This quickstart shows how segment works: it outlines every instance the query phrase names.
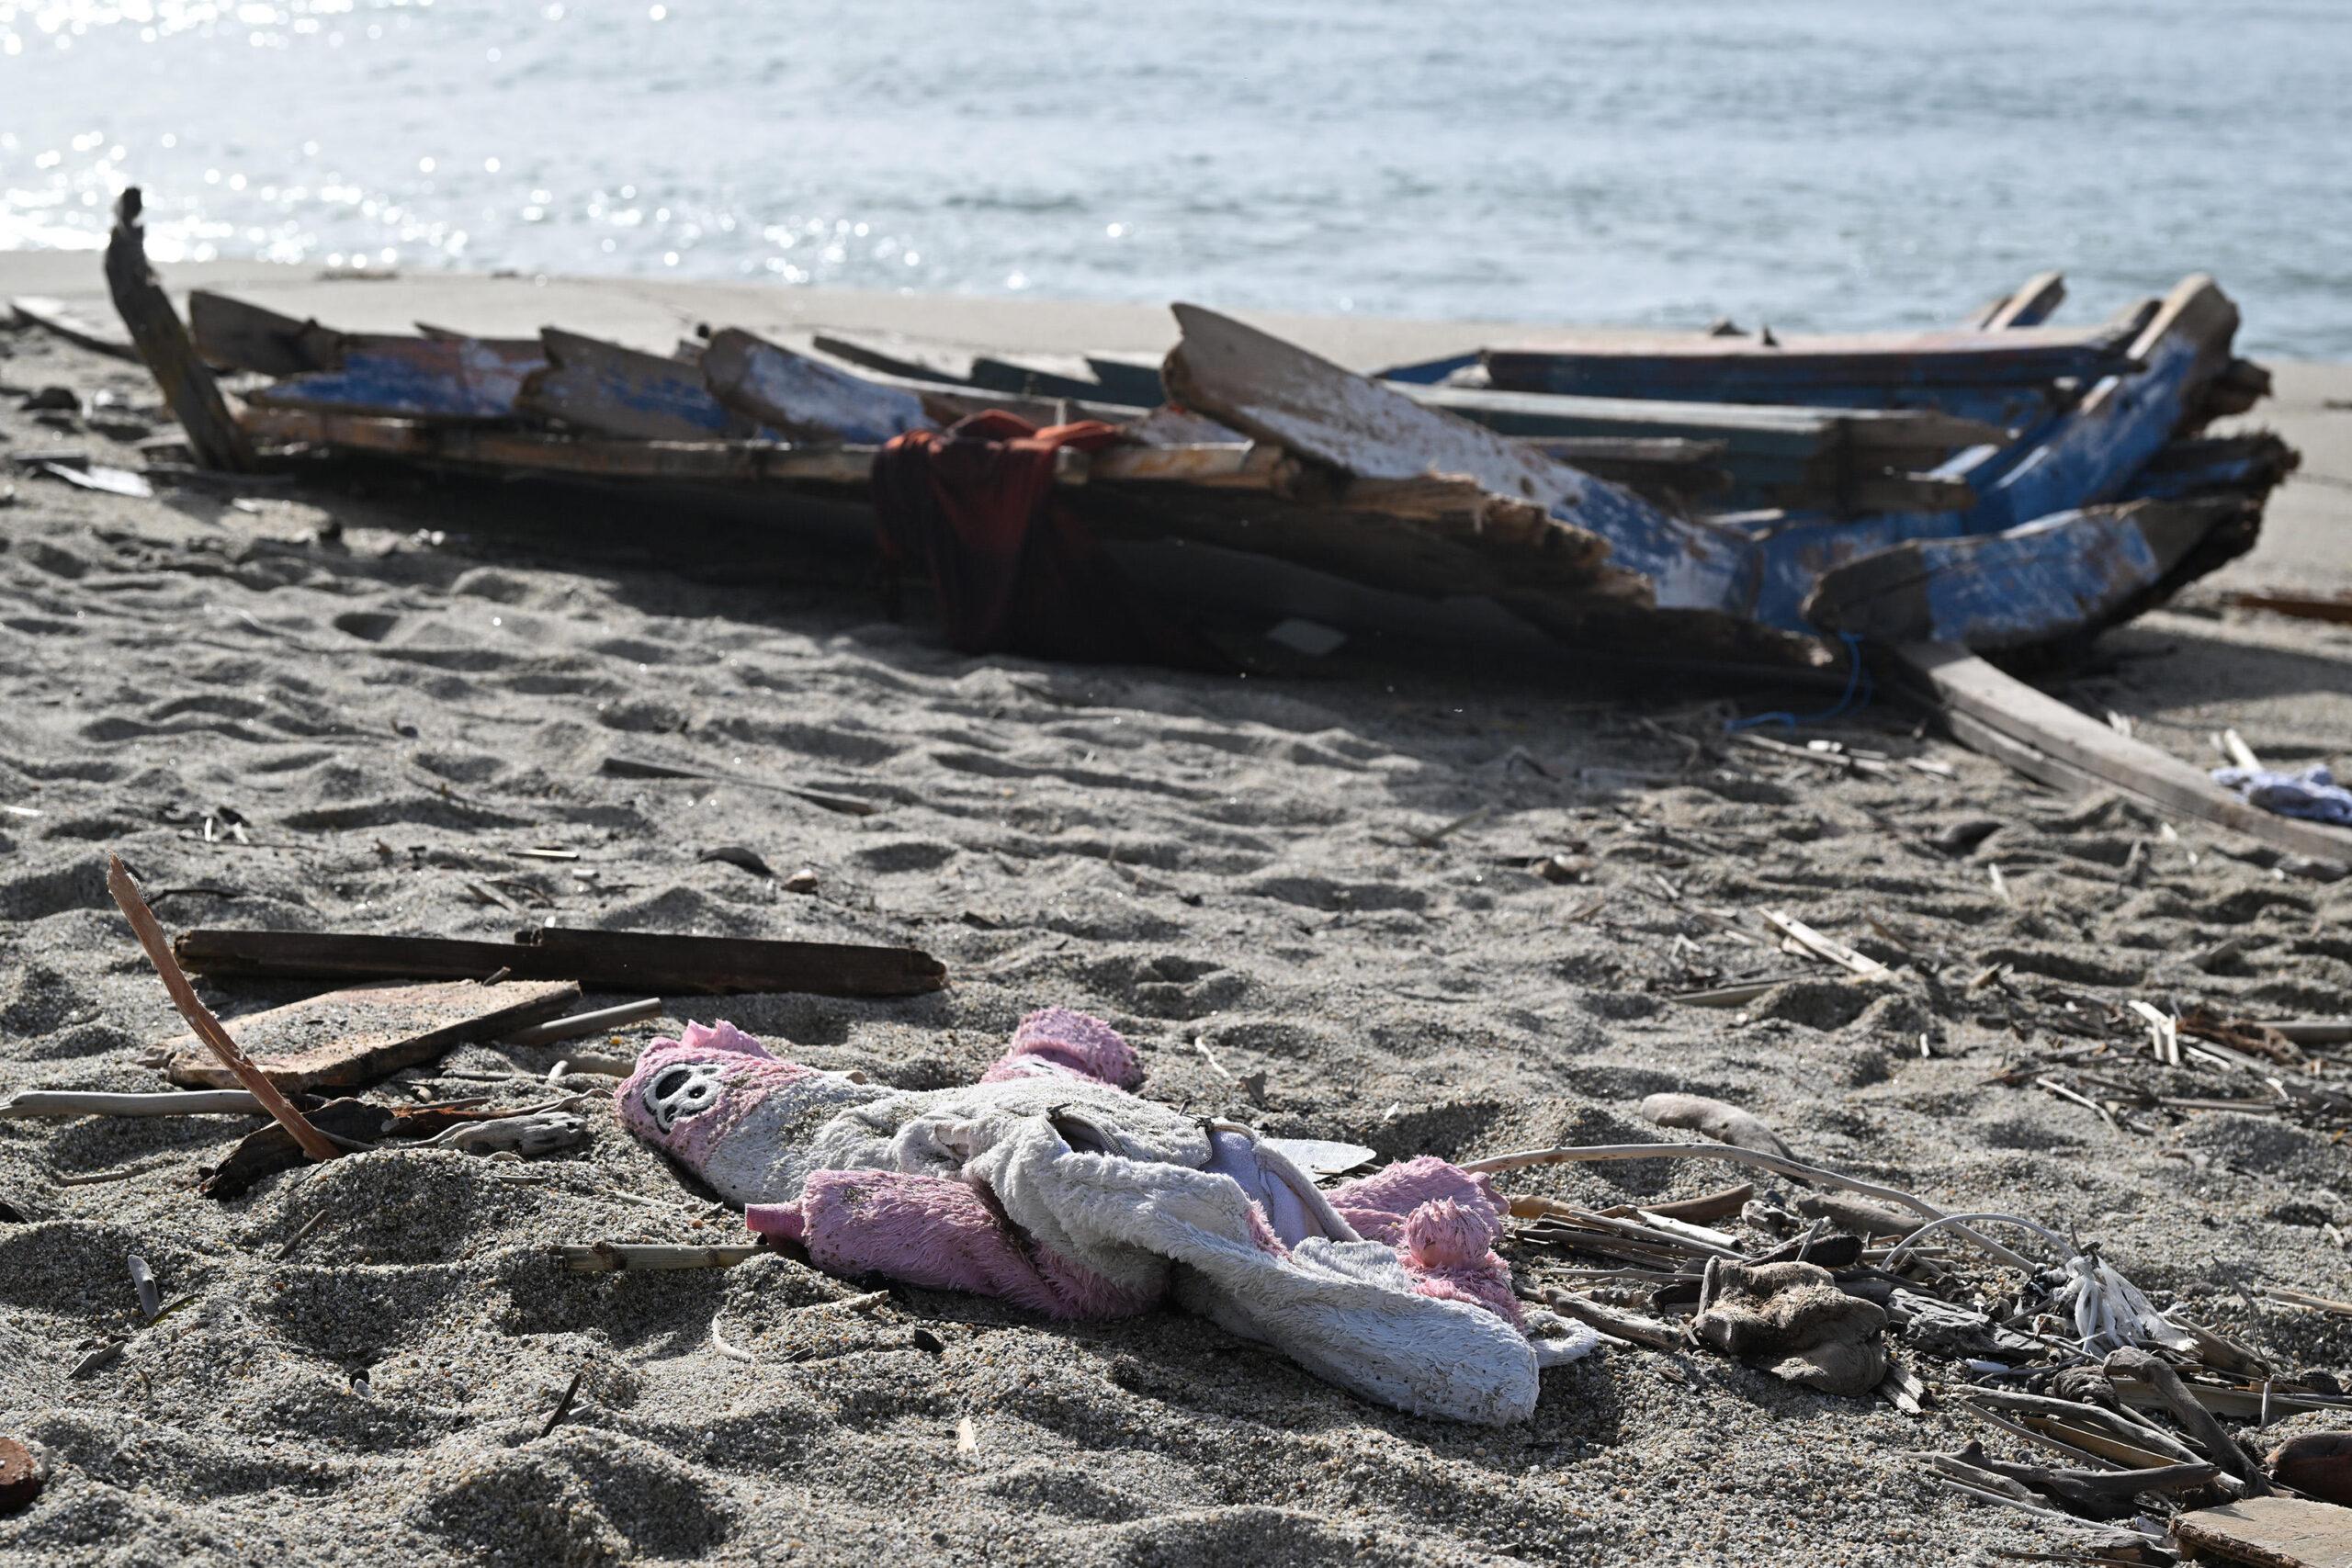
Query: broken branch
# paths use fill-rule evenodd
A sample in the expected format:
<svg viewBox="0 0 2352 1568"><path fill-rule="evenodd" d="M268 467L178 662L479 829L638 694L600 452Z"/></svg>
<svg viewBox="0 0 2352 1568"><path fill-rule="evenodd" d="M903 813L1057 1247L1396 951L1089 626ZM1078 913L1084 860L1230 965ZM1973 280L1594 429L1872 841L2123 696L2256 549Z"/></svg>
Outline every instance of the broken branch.
<svg viewBox="0 0 2352 1568"><path fill-rule="evenodd" d="M308 1156L321 1162L337 1157L342 1151L304 1117L267 1077L247 1057L214 1015L203 1005L173 955L171 946L119 856L109 855L107 886L162 979L174 1004L199 1040L215 1054L262 1107L287 1130Z"/></svg>

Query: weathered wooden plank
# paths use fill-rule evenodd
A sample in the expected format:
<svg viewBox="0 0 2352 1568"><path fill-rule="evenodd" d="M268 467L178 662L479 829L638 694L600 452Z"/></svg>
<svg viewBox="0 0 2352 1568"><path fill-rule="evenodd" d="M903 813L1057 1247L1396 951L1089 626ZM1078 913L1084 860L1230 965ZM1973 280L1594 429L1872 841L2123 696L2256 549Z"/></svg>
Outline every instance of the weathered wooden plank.
<svg viewBox="0 0 2352 1568"><path fill-rule="evenodd" d="M1970 520L1972 531L1995 532L2035 518L2113 499L2188 419L2208 382L2226 367L2239 312L2210 278L2197 274L2179 282L2130 345L2131 357L2146 367L2136 374L2111 376L2098 382L2079 403L2006 453L1975 466L1974 478L1981 499Z"/></svg>
<svg viewBox="0 0 2352 1568"><path fill-rule="evenodd" d="M964 386L972 384L973 353L894 336L871 334L851 335L835 333L819 333L812 335L811 345L820 352L848 364L904 378Z"/></svg>
<svg viewBox="0 0 2352 1568"><path fill-rule="evenodd" d="M972 357L969 382L983 390L1001 391L1027 397L1084 400L1106 403L1114 401L1084 356L998 352L976 352ZM1156 397L1135 407L1147 408L1160 400Z"/></svg>
<svg viewBox="0 0 2352 1568"><path fill-rule="evenodd" d="M2288 852L2352 865L2352 831L2272 815L2220 789L2198 768L2129 737L2007 675L1964 649L1944 644L1905 644L1893 649L1894 657L1918 678L1932 699L1951 717L1996 733L2010 742L2147 803L2160 811L2241 833ZM2026 756L2012 748L2001 757L2014 765ZM1955 733L1966 743L1970 733L1955 721Z"/></svg>
<svg viewBox="0 0 2352 1568"><path fill-rule="evenodd" d="M1555 526L1544 541L1552 548L1596 558L1605 549L1611 566L1645 577L1655 601L1661 605L1716 609L1736 597L1740 560L1736 543L1477 425L1418 403L1400 392L1350 372L1243 323L1193 305L1173 307L1184 336L1165 365L1170 392L1182 405L1352 476L1405 480L1437 474L1465 477L1492 495L1543 510Z"/></svg>
<svg viewBox="0 0 2352 1568"><path fill-rule="evenodd" d="M656 993L797 992L835 996L902 996L937 989L946 982L944 966L919 950L861 945L537 927L512 943L378 935L259 931L195 930L180 936L173 951L190 972L224 976L345 979L397 978L484 978L503 970L512 980L571 980L595 989Z"/></svg>
<svg viewBox="0 0 2352 1568"><path fill-rule="evenodd" d="M747 421L778 430L796 439L878 446L905 432L937 428L920 396L899 388L884 386L733 328L715 333L702 355L701 367L707 386L721 404Z"/></svg>
<svg viewBox="0 0 2352 1568"><path fill-rule="evenodd" d="M1981 331L2008 331L2043 324L2054 313L2067 295L2062 273L2047 270L2030 278L2021 288L1988 307L1973 324Z"/></svg>
<svg viewBox="0 0 2352 1568"><path fill-rule="evenodd" d="M402 1069L435 1060L459 1043L500 1038L516 1029L549 1019L578 1006L581 987L569 980L511 982L486 986L466 981L415 985L393 984L334 991L228 1021L241 1045L272 1082L288 1092L365 1087ZM211 1088L236 1088L239 1079L191 1034L162 1044L166 1077L177 1084Z"/></svg>
<svg viewBox="0 0 2352 1568"><path fill-rule="evenodd" d="M280 377L339 368L347 334L324 327L314 319L300 320L210 290L197 289L189 295L190 327L198 347L209 365Z"/></svg>
<svg viewBox="0 0 2352 1568"><path fill-rule="evenodd" d="M346 339L341 346L336 368L287 378L252 394L249 400L257 405L408 418L502 420L515 417L526 379L548 366L538 344L455 337L364 336Z"/></svg>
<svg viewBox="0 0 2352 1568"><path fill-rule="evenodd" d="M1824 571L1802 609L1807 623L1826 630L1891 642L1946 641L1983 651L2027 647L2098 626L2152 594L2178 564L2223 528L2252 530L2239 502L2146 502L2063 513L1999 534L1910 540Z"/></svg>
<svg viewBox="0 0 2352 1568"><path fill-rule="evenodd" d="M2158 451L2123 487L2119 499L2173 499L2223 491L2262 498L2300 467L2300 454L2274 433L2259 432L2243 435L2176 438Z"/></svg>
<svg viewBox="0 0 2352 1568"><path fill-rule="evenodd" d="M2010 389L2129 372L2137 367L2128 349L2128 336L2111 323L2086 328L2019 327L1996 333L1970 330L1815 335L1773 339L1684 334L1641 337L1559 334L1485 351L1484 362L1492 383L1500 389L1610 396L1706 397L1724 401L1788 400L1784 393L1811 386L1829 394L1848 389Z"/></svg>
<svg viewBox="0 0 2352 1568"><path fill-rule="evenodd" d="M984 390L966 383L952 384L941 379L907 377L849 360L860 378L876 386L894 389L915 396L933 423L943 427L972 413L993 410L1011 412L1043 429L1067 417L1075 420L1092 419L1117 425L1136 421L1137 412L1134 407L1089 400L1031 397L1015 393ZM820 361L842 357L821 347L812 357ZM819 333L816 344L838 344L841 340Z"/></svg>
<svg viewBox="0 0 2352 1568"><path fill-rule="evenodd" d="M129 335L75 310L62 300L42 296L19 296L8 300L9 308L17 322L40 328L63 340L99 354L137 363L141 356Z"/></svg>
<svg viewBox="0 0 2352 1568"><path fill-rule="evenodd" d="M232 416L208 367L198 355L170 300L145 258L141 191L132 186L120 196L103 267L110 293L140 356L153 376L199 464L207 468L237 472L254 472L259 466L251 444Z"/></svg>
<svg viewBox="0 0 2352 1568"><path fill-rule="evenodd" d="M1103 401L1148 408L1159 406L1166 398L1159 355L1092 351L1084 355L1085 363L1103 389Z"/></svg>
<svg viewBox="0 0 2352 1568"><path fill-rule="evenodd" d="M656 441L588 436L295 409L251 407L243 414L243 427L257 439L368 453L417 461L617 480L651 480L695 484L776 483L862 487L868 481L873 447L795 447L761 441Z"/></svg>
<svg viewBox="0 0 2352 1568"><path fill-rule="evenodd" d="M725 440L756 434L753 425L729 412L710 394L696 366L550 327L542 333L548 366L527 378L516 401L522 412L598 434L659 441Z"/></svg>
<svg viewBox="0 0 2352 1568"><path fill-rule="evenodd" d="M2178 1515L2171 1524L2172 1540L2198 1562L2248 1565L2252 1568L2352 1568L2352 1510L2337 1505L2280 1496L2245 1499Z"/></svg>
<svg viewBox="0 0 2352 1568"><path fill-rule="evenodd" d="M2131 348L2146 370L2099 381L2078 404L2008 446L1979 448L1959 455L1936 471L1939 477L1965 479L1977 490L1977 502L1957 520L1947 514L1892 511L1849 522L1795 513L1756 529L1758 560L1751 614L1767 624L1793 627L1804 625L1802 605L1825 573L1840 564L1915 540L2004 532L2035 520L2114 500L2196 408L2200 386L2225 363L2237 312L2207 277L2186 278L2141 329Z"/></svg>

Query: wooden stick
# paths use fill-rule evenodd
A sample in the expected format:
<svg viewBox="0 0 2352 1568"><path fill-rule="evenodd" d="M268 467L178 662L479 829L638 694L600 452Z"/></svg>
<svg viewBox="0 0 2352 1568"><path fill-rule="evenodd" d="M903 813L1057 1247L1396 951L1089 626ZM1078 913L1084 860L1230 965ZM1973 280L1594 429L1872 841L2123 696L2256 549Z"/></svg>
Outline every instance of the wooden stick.
<svg viewBox="0 0 2352 1568"><path fill-rule="evenodd" d="M103 267L110 293L141 359L145 362L203 468L252 473L260 467L250 439L238 425L170 300L146 261L140 188L132 186L121 193Z"/></svg>
<svg viewBox="0 0 2352 1568"><path fill-rule="evenodd" d="M1679 1157L1713 1158L1747 1165L1897 1202L1930 1220L1944 1220L1946 1213L1912 1194L1790 1158L1738 1146L1711 1144L1643 1144L1596 1145L1514 1152L1464 1164L1459 1168L1470 1173L1487 1173L1539 1165ZM2032 1275L2038 1267L2004 1246L1957 1225L1953 1228L1999 1261Z"/></svg>
<svg viewBox="0 0 2352 1568"><path fill-rule="evenodd" d="M734 1268L768 1249L759 1245L718 1246L598 1243L585 1245L560 1244L553 1250L568 1272L647 1271Z"/></svg>
<svg viewBox="0 0 2352 1568"><path fill-rule="evenodd" d="M174 1004L195 1033L223 1063L264 1109L289 1133L305 1154L317 1162L336 1158L342 1151L305 1118L239 1047L222 1025L198 998L174 956L169 942L119 855L109 855L107 886L160 976Z"/></svg>
<svg viewBox="0 0 2352 1568"><path fill-rule="evenodd" d="M1967 1402L2009 1412L2059 1420L2075 1427L2077 1435L2098 1435L2143 1453L2159 1457L2164 1463L2195 1463L2200 1457L2183 1442L2128 1412L2019 1391L1978 1387L1968 1390Z"/></svg>
<svg viewBox="0 0 2352 1568"><path fill-rule="evenodd" d="M2330 1314L2352 1317L2352 1302L2340 1301L2320 1296L2288 1287L2258 1285L2252 1287L2254 1293L2264 1298L2321 1311Z"/></svg>
<svg viewBox="0 0 2352 1568"><path fill-rule="evenodd" d="M2199 1404L2173 1367L2145 1350L2123 1348L2109 1354L2101 1367L2112 1382L2118 1375L2151 1384L2170 1413L2213 1461L2244 1484L2248 1495L2265 1495L2271 1490L2261 1471L2218 1419Z"/></svg>
<svg viewBox="0 0 2352 1568"><path fill-rule="evenodd" d="M1598 1303L1559 1291L1547 1289L1541 1292L1540 1301L1549 1308L1617 1339L1668 1352L1681 1351L1689 1348L1683 1337L1663 1323L1615 1312Z"/></svg>
<svg viewBox="0 0 2352 1568"><path fill-rule="evenodd" d="M45 1117L108 1116L144 1117L216 1114L263 1114L264 1107L251 1093L242 1089L140 1093L62 1090L26 1090L0 1101L0 1119Z"/></svg>
<svg viewBox="0 0 2352 1568"><path fill-rule="evenodd" d="M519 1031L505 1037L502 1043L513 1045L537 1045L591 1034L658 1017L663 1005L659 998L647 998L642 1000L557 1019Z"/></svg>

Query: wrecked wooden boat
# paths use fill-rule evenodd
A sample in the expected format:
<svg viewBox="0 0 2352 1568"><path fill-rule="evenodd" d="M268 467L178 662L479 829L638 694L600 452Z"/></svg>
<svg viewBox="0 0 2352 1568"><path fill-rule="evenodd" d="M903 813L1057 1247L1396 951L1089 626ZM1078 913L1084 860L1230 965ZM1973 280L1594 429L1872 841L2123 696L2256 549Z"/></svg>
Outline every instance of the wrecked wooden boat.
<svg viewBox="0 0 2352 1568"><path fill-rule="evenodd" d="M1181 341L1150 383L1173 399L1155 410L981 386L982 359L865 353L865 367L726 328L665 356L551 327L537 342L471 339L449 332L352 335L200 292L191 307L197 347L210 364L273 378L247 390L238 420L249 437L278 449L352 452L449 468L857 499L882 444L997 409L1042 426L1094 417L1120 431L1107 450L1061 453L1057 481L1111 547L1176 543L1278 561L1387 593L1488 601L1548 636L1573 641L1645 637L1629 613L1655 617L1649 642L1680 641L1698 627L1713 648L1770 646L1790 660L1825 660L1824 638L1933 641L2006 650L2075 637L2134 613L2252 545L2262 496L2293 464L2275 438L2204 439L2201 428L2248 374L2228 352L2237 313L2210 278L2191 277L2154 307L2086 334L2013 325L1785 350L1794 380L1892 389L2034 370L2052 404L2009 429L1940 409L1748 408L1662 397L1617 400L1670 412L1675 435L1625 435L1639 421L1578 396L1424 385L1358 376L1216 311L1178 305ZM1810 505L1737 508L1724 492L1758 489L1758 436L1777 419L1780 432L1871 453L1877 474L1794 489ZM1672 389L1754 388L1750 370L1701 382L1690 366L1746 367L1785 352L1695 335L1669 349L1546 350L1635 366L1661 356L1681 367Z"/></svg>
<svg viewBox="0 0 2352 1568"><path fill-rule="evenodd" d="M2064 287L2046 275L1947 332L1779 341L1717 333L1645 340L1564 338L1361 376L1217 311L1177 304L1178 344L1157 368L1121 355L1035 357L876 349L834 337L796 347L726 328L658 354L550 326L536 340L345 333L209 293L193 298L191 362L241 378L215 415L175 363L160 378L184 423L277 461L338 453L439 469L660 491L668 518L714 495L749 501L778 527L894 551L883 475L894 454L982 440L1029 447L1038 511L989 547L1015 576L1030 525L1051 512L1057 535L1125 567L1145 600L1653 658L1837 672L1877 652L1917 671L1979 652L2049 649L2133 615L2253 546L2264 499L2296 460L2275 436L2208 436L2211 421L2248 408L2268 378L2231 351L2239 315L2213 280L2199 275L2085 333L2047 326ZM2312 856L2336 838L2279 829L2271 841Z"/></svg>

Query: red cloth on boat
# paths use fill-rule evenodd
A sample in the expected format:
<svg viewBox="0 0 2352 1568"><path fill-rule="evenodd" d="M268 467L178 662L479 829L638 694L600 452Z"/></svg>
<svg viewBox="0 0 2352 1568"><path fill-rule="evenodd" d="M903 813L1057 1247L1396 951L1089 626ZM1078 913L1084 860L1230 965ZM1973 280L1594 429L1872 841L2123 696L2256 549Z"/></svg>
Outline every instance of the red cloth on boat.
<svg viewBox="0 0 2352 1568"><path fill-rule="evenodd" d="M967 654L1005 650L1047 659L1222 668L1214 650L1137 593L1102 552L1081 520L1057 494L1053 481L1056 456L1064 446L1092 453L1117 440L1115 427L1094 420L1039 429L1005 411L986 411L965 418L944 433L911 432L892 439L876 457L872 477L880 547L887 573L920 559L933 581L951 644Z"/></svg>

